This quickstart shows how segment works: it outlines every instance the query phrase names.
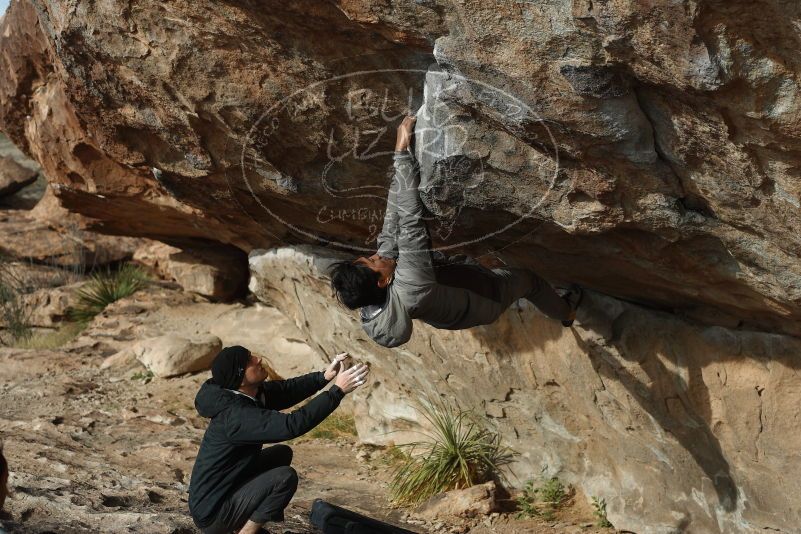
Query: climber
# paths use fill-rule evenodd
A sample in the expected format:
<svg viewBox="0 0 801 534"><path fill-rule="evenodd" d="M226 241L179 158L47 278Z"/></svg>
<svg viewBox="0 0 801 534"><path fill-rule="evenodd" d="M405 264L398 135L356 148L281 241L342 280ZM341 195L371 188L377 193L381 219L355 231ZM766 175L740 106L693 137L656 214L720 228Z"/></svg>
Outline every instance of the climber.
<svg viewBox="0 0 801 534"><path fill-rule="evenodd" d="M410 339L413 319L419 319L436 328L454 330L493 323L518 298L526 298L548 317L559 320L567 327L572 325L583 294L578 286L573 286L561 296L544 280L533 272L521 269L501 268L490 269L472 259L438 259L430 252L430 238L423 217L423 205L419 197L419 172L409 147L414 129L415 117L407 116L398 127L394 157L394 177L389 192L383 227L378 239L378 251L371 256L335 263L330 270L332 288L340 302L350 309L361 309L362 327L375 342L387 347L401 346Z"/></svg>
<svg viewBox="0 0 801 534"><path fill-rule="evenodd" d="M262 444L290 440L307 432L319 424L337 408L343 397L364 383L369 370L366 365L355 365L345 370L346 353L338 355L324 371L311 373L287 380L265 380L268 376L259 359L242 346L225 347L215 358L212 365L212 378L202 385L195 399L195 404L200 416L212 418L202 440L191 478L189 490L189 509L195 523L205 534L228 533L239 529L240 534L263 532L262 525L268 521L284 521L284 510L296 491L298 480L296 472L290 465L293 454L289 446L280 444L262 449ZM334 385L301 408L287 415L278 411L291 407L314 394L335 379Z"/></svg>

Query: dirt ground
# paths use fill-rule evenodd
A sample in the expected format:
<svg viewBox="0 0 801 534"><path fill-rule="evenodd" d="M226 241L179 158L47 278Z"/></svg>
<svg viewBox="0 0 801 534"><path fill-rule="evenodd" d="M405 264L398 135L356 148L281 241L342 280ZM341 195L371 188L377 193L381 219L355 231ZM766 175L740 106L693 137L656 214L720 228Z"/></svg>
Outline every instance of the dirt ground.
<svg viewBox="0 0 801 534"><path fill-rule="evenodd" d="M97 369L98 361L65 352L3 349L0 353L2 404L0 408L0 430L4 436L6 456L11 466L13 495L6 505L21 531L174 533L195 531L187 512L186 500L189 477L206 421L195 414L191 401L205 374L169 380L153 380L149 383ZM359 504L360 509L371 514L398 519L400 512L387 512L382 471L371 472L369 466L355 461L355 444L344 441L309 440L294 444L296 466L302 479L288 515L291 520L285 530L307 532L305 517L314 498Z"/></svg>

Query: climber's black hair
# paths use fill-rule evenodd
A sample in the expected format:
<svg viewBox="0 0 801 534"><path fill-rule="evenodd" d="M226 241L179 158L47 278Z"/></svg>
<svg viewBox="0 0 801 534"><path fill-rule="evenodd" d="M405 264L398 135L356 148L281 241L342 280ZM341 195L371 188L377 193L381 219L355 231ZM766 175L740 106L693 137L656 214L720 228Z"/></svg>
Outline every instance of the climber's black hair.
<svg viewBox="0 0 801 534"><path fill-rule="evenodd" d="M333 264L329 271L331 278L331 286L340 302L350 309L356 309L370 305L379 305L385 302L387 294L387 289L378 286L380 275L366 266L357 264L350 261L341 261Z"/></svg>

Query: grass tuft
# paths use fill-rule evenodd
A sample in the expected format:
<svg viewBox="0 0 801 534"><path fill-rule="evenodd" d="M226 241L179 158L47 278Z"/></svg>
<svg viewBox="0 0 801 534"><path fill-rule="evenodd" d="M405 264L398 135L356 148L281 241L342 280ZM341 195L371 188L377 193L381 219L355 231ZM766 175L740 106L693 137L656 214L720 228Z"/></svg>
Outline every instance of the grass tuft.
<svg viewBox="0 0 801 534"><path fill-rule="evenodd" d="M412 505L417 504L434 495L449 490L465 488L486 482L494 478L503 478L499 468L510 463L516 453L502 445L500 435L484 426L472 412L463 410L446 401L425 403L420 413L433 425L433 432L426 435L428 440L399 446L410 451L395 470L391 484L393 502L397 505Z"/></svg>
<svg viewBox="0 0 801 534"><path fill-rule="evenodd" d="M147 384L151 382L155 376L152 371L148 370L143 371L139 371L130 376L130 380L135 381L140 381L144 384Z"/></svg>
<svg viewBox="0 0 801 534"><path fill-rule="evenodd" d="M550 522L555 519L556 513L568 499L569 495L561 481L557 477L553 477L544 481L541 486L535 487L534 481L527 482L521 495L516 499L519 512L518 511L517 518L540 517Z"/></svg>
<svg viewBox="0 0 801 534"><path fill-rule="evenodd" d="M106 270L93 274L90 281L77 292L79 304L70 312L71 319L78 322L89 322L107 306L116 301L131 295L146 285L148 276L137 266L130 264L125 264L117 271Z"/></svg>
<svg viewBox="0 0 801 534"><path fill-rule="evenodd" d="M4 258L0 258L0 322L4 335L0 340L3 344L10 345L30 338L33 332L30 323L31 312L25 304L22 297L26 290L26 282L14 269L10 268L8 261Z"/></svg>
<svg viewBox="0 0 801 534"><path fill-rule="evenodd" d="M57 330L44 333L35 333L26 338L17 341L15 344L16 348L29 349L50 350L60 348L77 337L85 328L85 323L63 323Z"/></svg>
<svg viewBox="0 0 801 534"><path fill-rule="evenodd" d="M352 415L346 414L340 414L335 412L327 417L324 421L311 430L305 437L312 439L325 439L332 440L340 438L352 438L357 436L355 421Z"/></svg>
<svg viewBox="0 0 801 534"><path fill-rule="evenodd" d="M404 463L410 460L410 456L407 451L393 443L383 450L380 456L381 463L392 470L396 470Z"/></svg>

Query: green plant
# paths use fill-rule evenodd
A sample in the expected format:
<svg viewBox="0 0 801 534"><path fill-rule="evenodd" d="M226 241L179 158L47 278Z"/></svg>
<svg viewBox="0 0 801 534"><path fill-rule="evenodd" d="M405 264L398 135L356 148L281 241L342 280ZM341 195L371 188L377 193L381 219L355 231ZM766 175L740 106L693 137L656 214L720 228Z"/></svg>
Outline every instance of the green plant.
<svg viewBox="0 0 801 534"><path fill-rule="evenodd" d="M540 512L536 506L536 489L534 486L534 481L528 481L525 485L521 494L516 500L518 510L517 519L539 516Z"/></svg>
<svg viewBox="0 0 801 534"><path fill-rule="evenodd" d="M567 495L565 488L561 481L556 477L552 477L544 482L542 486L538 490L538 492L542 501L549 504L561 504L566 499Z"/></svg>
<svg viewBox="0 0 801 534"><path fill-rule="evenodd" d="M328 417L321 423L307 434L308 438L319 439L334 439L342 437L351 438L357 436L355 421L351 415L334 413Z"/></svg>
<svg viewBox="0 0 801 534"><path fill-rule="evenodd" d="M32 335L15 343L15 347L27 349L55 349L61 347L78 336L85 327L85 323L63 323L57 330L49 332L32 334Z"/></svg>
<svg viewBox="0 0 801 534"><path fill-rule="evenodd" d="M384 449L383 454L380 455L380 460L382 464L394 470L399 468L399 466L410 459L410 455L402 447L392 444Z"/></svg>
<svg viewBox="0 0 801 534"><path fill-rule="evenodd" d="M154 376L153 372L149 370L143 371L139 371L130 376L130 380L137 381L137 380L142 381L143 385L151 382Z"/></svg>
<svg viewBox="0 0 801 534"><path fill-rule="evenodd" d="M71 318L76 321L87 322L113 302L129 296L145 286L147 281L147 276L139 267L130 264L126 264L117 271L104 270L93 274L90 281L77 292L79 304L71 312Z"/></svg>
<svg viewBox="0 0 801 534"><path fill-rule="evenodd" d="M5 258L0 258L0 323L7 334L6 339L0 340L5 344L12 344L28 338L32 335L32 329L29 323L31 311L24 303L22 296L25 292L25 282L10 265Z"/></svg>
<svg viewBox="0 0 801 534"><path fill-rule="evenodd" d="M607 515L607 509L606 511L607 504L604 498L600 499L594 496L592 498L593 514L597 520L596 525L600 527L607 528L613 527L612 523L608 520Z"/></svg>
<svg viewBox="0 0 801 534"><path fill-rule="evenodd" d="M398 505L416 504L439 492L468 487L485 482L495 477L501 477L500 468L512 461L514 452L501 444L500 435L482 425L472 412L463 410L445 401L437 402L426 402L420 412L433 427L433 432L425 435L428 440L400 446L409 450L408 456L395 470L391 484L393 502Z"/></svg>
<svg viewBox="0 0 801 534"><path fill-rule="evenodd" d="M556 477L552 477L543 482L541 486L535 487L534 481L527 482L521 494L516 500L519 511L518 518L532 517L537 516L549 521L555 519L556 513L563 504L568 499L569 495L561 481Z"/></svg>

